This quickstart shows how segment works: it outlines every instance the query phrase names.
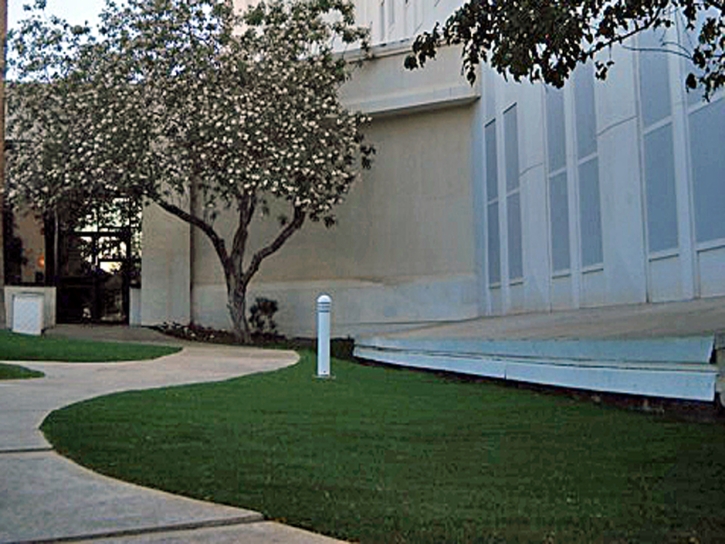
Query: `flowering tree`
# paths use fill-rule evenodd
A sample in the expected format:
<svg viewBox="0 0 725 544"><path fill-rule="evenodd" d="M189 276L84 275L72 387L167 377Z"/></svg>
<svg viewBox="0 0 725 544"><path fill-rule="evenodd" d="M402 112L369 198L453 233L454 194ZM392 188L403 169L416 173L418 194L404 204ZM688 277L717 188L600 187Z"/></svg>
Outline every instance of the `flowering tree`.
<svg viewBox="0 0 725 544"><path fill-rule="evenodd" d="M41 17L44 0L37 0L34 11L11 41L14 69L20 77L11 94L11 130L21 141L10 158L10 197L30 200L35 206L50 207L75 199L109 199L110 195L149 199L204 233L215 248L225 275L230 315L238 339L251 340L245 312L247 288L265 258L277 251L308 220L334 224L334 210L359 175L360 166L369 167L372 149L364 144L361 127L367 120L363 115L346 111L338 101L337 89L348 78L350 65L335 51L350 43L365 46L367 31L355 26L352 5L345 0L282 0L260 5L239 16L228 0L127 0L122 6L108 0L97 38L86 29ZM268 214L271 206L287 211L277 216L279 232L262 247L248 248L249 230L254 215ZM231 240L226 240L215 227L215 218L222 212L236 214L236 230Z"/></svg>

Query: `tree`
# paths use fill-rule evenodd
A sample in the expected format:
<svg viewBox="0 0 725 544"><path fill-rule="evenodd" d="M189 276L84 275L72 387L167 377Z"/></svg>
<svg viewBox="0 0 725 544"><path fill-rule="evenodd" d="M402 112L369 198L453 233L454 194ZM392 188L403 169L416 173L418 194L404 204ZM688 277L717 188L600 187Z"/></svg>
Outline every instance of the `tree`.
<svg viewBox="0 0 725 544"><path fill-rule="evenodd" d="M5 154L5 58L6 60L5 50L7 23L7 0L0 0L0 225L4 225L5 204L3 199L5 180L5 162L4 160ZM0 328L4 328L6 319L5 318L5 304L4 289L6 281L5 276L5 240L3 230L5 229L0 228Z"/></svg>
<svg viewBox="0 0 725 544"><path fill-rule="evenodd" d="M463 45L463 66L469 80L474 81L476 66L483 61L505 76L533 81L539 80L560 88L577 65L591 60L595 62L597 76L604 80L613 61L601 53L648 29L667 29L679 23L686 36L677 42L661 40L662 50L690 58L696 70L687 75L687 86L692 89L701 84L706 98L725 84L725 3L721 0L574 0L570 1L524 0L498 2L494 0L469 0L442 25L437 24L432 31L424 33L416 38L411 53L406 59L406 66L411 69L424 65L427 60L435 57L436 49L443 44Z"/></svg>
<svg viewBox="0 0 725 544"><path fill-rule="evenodd" d="M250 332L245 312L248 285L265 259L274 253L309 220L335 224L334 207L342 202L362 167L369 167L372 149L364 143L361 128L368 118L348 111L338 102L337 89L349 76L350 65L332 47L366 43L367 31L354 25L353 6L346 0L281 0L257 6L240 16L228 0L127 0L122 6L108 0L97 39L86 28L72 27L59 20L46 21L40 16L45 0L36 0L35 10L12 41L14 67L20 77L13 90L13 129L25 142L10 159L10 195L50 207L72 198L108 200L109 194L148 199L205 234L214 247L225 276L229 311L237 338L248 343ZM248 249L249 231L254 215L270 215L270 210L285 209L273 219L279 222L278 234L261 247ZM236 230L230 245L215 227L215 219L223 212L236 216Z"/></svg>

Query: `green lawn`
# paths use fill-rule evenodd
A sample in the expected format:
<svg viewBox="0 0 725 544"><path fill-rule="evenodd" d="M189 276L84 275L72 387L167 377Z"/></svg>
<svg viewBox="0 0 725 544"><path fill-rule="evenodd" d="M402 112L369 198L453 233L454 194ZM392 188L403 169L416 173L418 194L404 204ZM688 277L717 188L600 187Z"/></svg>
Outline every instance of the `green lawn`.
<svg viewBox="0 0 725 544"><path fill-rule="evenodd" d="M105 474L186 495L255 509L272 518L341 538L366 542L581 542L723 542L725 531L725 424L677 421L489 383L459 381L428 374L333 361L334 380L314 380L314 356L306 351L298 365L278 371L217 383L118 394L81 403L53 413L41 427L57 450Z"/></svg>
<svg viewBox="0 0 725 544"><path fill-rule="evenodd" d="M53 361L76 362L104 362L154 359L166 355L180 351L180 348L163 346L124 343L102 342L51 337L23 335L0 330L0 360L11 361Z"/></svg>
<svg viewBox="0 0 725 544"><path fill-rule="evenodd" d="M17 365L13 365L0 363L0 380L26 379L43 377L45 375L41 372L36 371Z"/></svg>

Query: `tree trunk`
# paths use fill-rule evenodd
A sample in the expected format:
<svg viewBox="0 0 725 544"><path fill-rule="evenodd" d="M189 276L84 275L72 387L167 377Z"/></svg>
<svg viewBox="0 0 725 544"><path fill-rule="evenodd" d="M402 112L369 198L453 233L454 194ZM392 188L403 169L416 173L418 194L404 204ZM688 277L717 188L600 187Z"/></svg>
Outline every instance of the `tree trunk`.
<svg viewBox="0 0 725 544"><path fill-rule="evenodd" d="M228 304L228 307L232 320L234 336L237 341L244 344L252 344L251 333L246 315L246 307L247 283L242 281L233 274L226 276Z"/></svg>
<svg viewBox="0 0 725 544"><path fill-rule="evenodd" d="M246 304L247 288L252 278L258 271L263 260L273 254L298 230L302 227L307 214L302 208L294 207L293 217L271 242L257 251L252 257L245 272L242 266L249 226L254 210L255 202L246 202L241 208L238 228L231 253L227 252L224 239L216 232L210 224L156 195L152 199L165 210L203 231L212 243L223 267L227 289L227 303L234 329L235 338L241 343L248 344L252 342L251 333L246 316Z"/></svg>

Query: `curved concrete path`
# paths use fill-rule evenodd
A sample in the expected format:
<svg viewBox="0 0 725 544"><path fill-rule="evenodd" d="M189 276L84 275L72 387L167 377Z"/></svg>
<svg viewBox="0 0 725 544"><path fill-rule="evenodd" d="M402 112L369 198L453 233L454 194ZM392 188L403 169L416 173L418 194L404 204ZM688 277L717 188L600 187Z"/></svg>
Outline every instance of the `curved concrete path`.
<svg viewBox="0 0 725 544"><path fill-rule="evenodd" d="M51 411L71 403L114 392L220 380L247 374L278 369L296 363L297 355L293 352L182 343L183 352L152 361L115 363L54 363L18 362L24 366L45 372L45 378L29 380L0 381L0 543L78 541L105 542L167 542L250 543L285 542L305 544L337 542L332 539L273 522L266 522L260 514L252 511L197 501L125 483L93 473L56 454L39 430L40 424Z"/></svg>

